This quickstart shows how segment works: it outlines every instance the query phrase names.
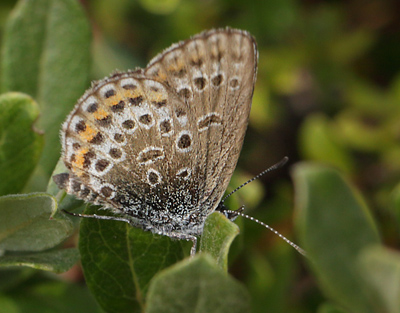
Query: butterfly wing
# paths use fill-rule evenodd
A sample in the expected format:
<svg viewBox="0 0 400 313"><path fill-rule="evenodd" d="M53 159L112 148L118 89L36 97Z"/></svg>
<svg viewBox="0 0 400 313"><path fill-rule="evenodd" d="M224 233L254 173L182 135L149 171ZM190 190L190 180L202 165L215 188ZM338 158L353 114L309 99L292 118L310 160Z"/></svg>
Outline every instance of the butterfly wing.
<svg viewBox="0 0 400 313"><path fill-rule="evenodd" d="M258 52L254 38L246 32L229 28L225 29L208 31L195 36L189 40L173 45L151 61L145 71L146 76L152 77L174 89L179 96L188 106L192 115L197 117L193 129L199 133L199 153L196 157L199 166L200 178L196 183L201 191L199 206L207 207L207 215L214 210L226 189L237 162L241 149L248 121L255 81L256 77Z"/></svg>
<svg viewBox="0 0 400 313"><path fill-rule="evenodd" d="M94 196L97 202L122 211L136 217L142 217L147 205L157 212L168 207L175 190L181 185L180 180L188 181L197 160L192 156L198 154L198 135L187 126L195 124L195 117L188 112L187 105L173 92L161 83L143 76L140 72L119 73L97 83L81 98L63 126L63 141L64 163L70 171L69 175L58 176L58 184L79 197L94 202ZM175 198L175 202L180 200Z"/></svg>

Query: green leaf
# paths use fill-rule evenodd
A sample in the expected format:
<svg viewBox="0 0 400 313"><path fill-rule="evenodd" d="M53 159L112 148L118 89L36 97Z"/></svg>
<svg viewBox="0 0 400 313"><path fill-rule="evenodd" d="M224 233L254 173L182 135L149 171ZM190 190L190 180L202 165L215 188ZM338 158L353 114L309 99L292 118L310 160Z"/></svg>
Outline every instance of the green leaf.
<svg viewBox="0 0 400 313"><path fill-rule="evenodd" d="M19 93L8 93L0 96L0 171L2 179L0 181L0 195L20 192L27 182L35 167L39 159L43 144L43 138L35 129L33 125L39 114L39 110L37 104L29 96Z"/></svg>
<svg viewBox="0 0 400 313"><path fill-rule="evenodd" d="M320 282L325 293L344 307L354 312L373 312L375 302L359 270L357 259L360 252L363 248L375 244L379 244L379 238L376 227L372 218L360 196L336 170L320 165L308 163L300 163L295 168L293 175L295 183L296 207L298 217L297 222L302 244L307 252L310 262L310 266Z"/></svg>
<svg viewBox="0 0 400 313"><path fill-rule="evenodd" d="M0 257L0 266L8 267L11 266L24 266L42 270L49 271L57 273L61 273L65 272L71 268L79 259L79 251L75 248L69 248L67 249L57 250L45 252L19 255L7 255Z"/></svg>
<svg viewBox="0 0 400 313"><path fill-rule="evenodd" d="M400 256L399 252L390 250L381 246L374 246L364 250L360 256L359 262L360 260L361 269L373 290L381 299L382 304L384 308L380 312L400 313Z"/></svg>
<svg viewBox="0 0 400 313"><path fill-rule="evenodd" d="M52 196L44 193L33 193L35 194L17 195L13 195L0 197L0 249L11 251L40 251L51 248L58 244L73 233L73 225L70 220L64 219L55 220L50 218L51 214L55 211L57 206L56 201Z"/></svg>
<svg viewBox="0 0 400 313"><path fill-rule="evenodd" d="M147 297L146 313L168 313L193 312L244 313L250 311L249 302L250 299L246 289L242 285L219 268L209 256L204 254L191 259L187 259L161 272L152 280Z"/></svg>
<svg viewBox="0 0 400 313"><path fill-rule="evenodd" d="M200 242L200 251L210 253L220 267L226 271L227 271L227 266L229 249L232 242L239 232L239 227L235 224L231 222L222 214L218 212L215 212L207 218L205 224L202 236Z"/></svg>
<svg viewBox="0 0 400 313"><path fill-rule="evenodd" d="M138 312L143 310L145 297L150 281L156 273L165 268L170 266L183 258L183 251L180 241L174 241L167 237L153 234L131 226L127 223L107 220L98 220L86 218L81 221L79 246L86 283L104 310L108 312ZM107 211L89 207L84 213L101 215L108 212Z"/></svg>
<svg viewBox="0 0 400 313"><path fill-rule="evenodd" d="M45 175L49 176L59 157L60 146L59 139L59 132L61 123L76 101L88 86L89 76L91 35L89 24L78 0L33 0L29 1L19 1L8 21L4 32L2 70L3 91L20 91L30 95L40 104L42 113L38 124L45 132L46 137L44 151L40 164Z"/></svg>

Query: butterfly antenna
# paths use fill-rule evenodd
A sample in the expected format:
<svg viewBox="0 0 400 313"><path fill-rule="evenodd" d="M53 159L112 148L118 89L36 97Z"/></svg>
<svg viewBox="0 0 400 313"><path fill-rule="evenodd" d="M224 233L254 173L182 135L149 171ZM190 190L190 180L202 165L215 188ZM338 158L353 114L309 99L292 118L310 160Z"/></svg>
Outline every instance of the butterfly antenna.
<svg viewBox="0 0 400 313"><path fill-rule="evenodd" d="M223 211L226 215L229 214L234 217L239 216L248 219L257 223L268 229L282 239L296 250L302 255L306 256L306 252L301 248L270 226L255 218L246 214L242 213L244 207L241 207L239 210L235 211L224 209ZM262 176L267 173L280 168L288 162L289 158L285 156L282 160L268 168L254 177L249 180L241 185L231 192L221 200L221 204L222 203L233 194L246 185Z"/></svg>
<svg viewBox="0 0 400 313"><path fill-rule="evenodd" d="M294 243L281 234L273 228L272 227L253 217L248 215L241 212L241 210L236 211L228 210L224 210L224 214L225 213L231 214L236 216L240 216L255 222L263 226L275 234L286 242L304 256L307 256L305 250L304 250Z"/></svg>
<svg viewBox="0 0 400 313"><path fill-rule="evenodd" d="M289 159L286 155L282 160L268 168L254 177L249 180L241 185L231 192L221 200L222 203L233 194L251 182L259 178L265 174L272 171L280 168L286 164Z"/></svg>

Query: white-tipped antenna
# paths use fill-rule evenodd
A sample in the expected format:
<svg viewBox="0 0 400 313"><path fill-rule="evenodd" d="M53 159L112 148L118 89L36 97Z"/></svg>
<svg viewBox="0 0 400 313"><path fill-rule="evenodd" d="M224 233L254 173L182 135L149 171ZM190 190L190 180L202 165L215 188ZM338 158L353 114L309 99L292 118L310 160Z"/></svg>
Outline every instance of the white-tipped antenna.
<svg viewBox="0 0 400 313"><path fill-rule="evenodd" d="M265 174L269 172L280 168L286 164L289 159L286 155L282 160L268 168L254 177L249 180L241 185L231 192L221 200L222 203L233 194L251 182L259 178Z"/></svg>
<svg viewBox="0 0 400 313"><path fill-rule="evenodd" d="M226 210L223 211L226 213L230 213L230 214L243 217L255 222L263 226L278 236L286 242L295 249L301 254L305 256L307 256L305 251L297 245L288 239L273 228L270 226L255 218L240 212L240 208L238 211Z"/></svg>
<svg viewBox="0 0 400 313"><path fill-rule="evenodd" d="M229 210L224 209L223 212L227 214L231 214L233 216L240 216L246 218L259 224L271 231L286 242L295 249L302 255L307 256L305 251L297 245L288 239L270 226L257 219L246 214L242 213L244 206L242 206L239 210L235 211ZM257 175L241 185L231 192L221 200L222 205L226 199L243 187L253 181L259 178L265 174L269 172L280 168L286 164L289 158L285 156L282 160L275 164L270 167Z"/></svg>

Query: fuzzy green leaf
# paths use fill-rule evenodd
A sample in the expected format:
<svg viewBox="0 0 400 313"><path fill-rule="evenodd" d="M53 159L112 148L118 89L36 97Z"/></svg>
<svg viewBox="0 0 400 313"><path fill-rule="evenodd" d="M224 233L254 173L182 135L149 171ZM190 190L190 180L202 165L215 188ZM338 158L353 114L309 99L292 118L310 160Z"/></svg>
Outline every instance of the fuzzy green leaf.
<svg viewBox="0 0 400 313"><path fill-rule="evenodd" d="M56 210L57 204L55 199L50 195L43 193L33 193L35 194L13 195L0 197L0 249L11 251L40 251L51 248L58 244L72 234L73 229L73 225L69 219L50 219L52 213Z"/></svg>
<svg viewBox="0 0 400 313"><path fill-rule="evenodd" d="M65 272L71 268L79 259L79 251L75 248L70 248L66 249L44 252L27 254L19 255L7 255L0 257L0 266L8 267L11 266L24 266L42 270L49 271L57 273L61 273Z"/></svg>
<svg viewBox="0 0 400 313"><path fill-rule="evenodd" d="M42 113L39 122L39 127L45 131L46 138L43 156L40 162L43 174L49 176L59 157L60 146L59 139L59 131L61 123L76 101L88 86L89 76L91 35L88 21L79 2L75 0L33 0L29 1L19 1L9 18L5 29L3 47L2 71L3 91L19 91L29 94L40 104Z"/></svg>
<svg viewBox="0 0 400 313"><path fill-rule="evenodd" d="M361 268L367 280L376 294L379 296L383 307L380 312L400 313L400 254L396 251L392 251L381 246L374 246L364 250L360 256L360 262Z"/></svg>
<svg viewBox="0 0 400 313"><path fill-rule="evenodd" d="M361 249L380 242L376 227L370 214L360 196L336 170L320 165L308 163L301 163L295 167L294 174L297 213L298 217L297 222L302 244L307 252L310 261L310 265L321 284L325 293L335 300L341 305L353 312L374 312L375 301L360 272L357 259Z"/></svg>
<svg viewBox="0 0 400 313"><path fill-rule="evenodd" d="M250 299L246 289L242 285L219 268L209 256L204 254L191 259L185 260L159 273L152 281L149 289L147 301L146 313L179 313L188 312L229 313L244 313L250 311L249 304Z"/></svg>
<svg viewBox="0 0 400 313"><path fill-rule="evenodd" d="M30 96L19 93L13 93L9 92L0 96L0 171L1 175L0 186L0 195L20 192L27 182L35 167L39 159L43 144L43 138L35 129L33 125L39 114L39 110L37 105Z"/></svg>
<svg viewBox="0 0 400 313"><path fill-rule="evenodd" d="M170 266L183 258L183 253L181 242L172 240L165 236L156 235L131 226L124 222L104 220L98 220L86 218L81 221L79 249L81 256L81 260L87 284L103 309L108 312L140 312L144 307L144 300L150 281L156 273L165 268ZM107 212L91 207L84 212L88 214L96 214L100 215Z"/></svg>
<svg viewBox="0 0 400 313"><path fill-rule="evenodd" d="M203 233L201 237L200 246L200 251L210 253L220 267L226 271L227 271L228 257L228 253L232 242L239 232L239 227L235 224L231 222L222 214L218 212L215 212L207 218L205 224Z"/></svg>

